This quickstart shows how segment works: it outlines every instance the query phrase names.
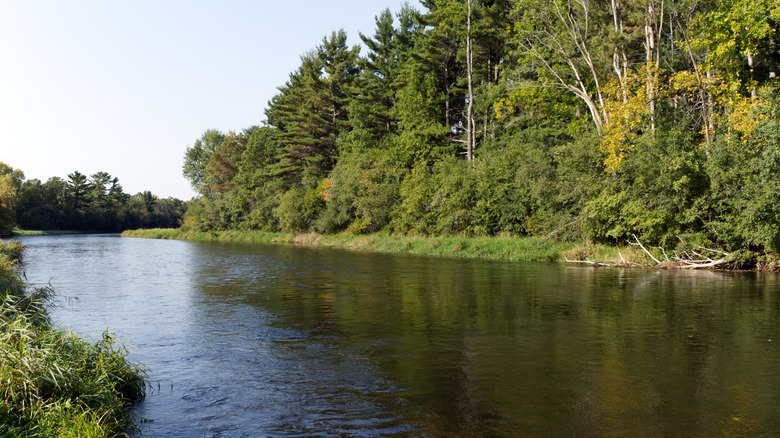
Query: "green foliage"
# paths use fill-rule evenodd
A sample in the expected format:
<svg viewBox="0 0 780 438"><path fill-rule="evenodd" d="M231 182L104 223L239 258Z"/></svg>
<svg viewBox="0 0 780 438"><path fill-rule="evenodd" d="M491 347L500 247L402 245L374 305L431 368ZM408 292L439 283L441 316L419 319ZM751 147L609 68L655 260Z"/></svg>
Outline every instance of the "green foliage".
<svg viewBox="0 0 780 438"><path fill-rule="evenodd" d="M603 242L625 242L634 233L647 241L666 246L674 246L678 240L678 236L701 229L701 201L707 194L709 181L704 164L706 158L702 149L691 140L692 132L669 127L665 132L654 137L646 137L637 149L626 158L621 168L602 180L599 191L586 204L584 210L586 235L593 240Z"/></svg>
<svg viewBox="0 0 780 438"><path fill-rule="evenodd" d="M4 242L0 240L0 257L5 257L11 261L17 261L21 260L24 247L24 245L19 242L15 240Z"/></svg>
<svg viewBox="0 0 780 438"><path fill-rule="evenodd" d="M0 175L0 231L10 231L15 224L15 213L17 198L17 189L14 187L12 175Z"/></svg>
<svg viewBox="0 0 780 438"><path fill-rule="evenodd" d="M470 164L462 160L452 158L440 161L431 167L423 165L416 166L402 183L400 189L402 200L398 213L393 220L393 228L401 233L426 234L473 234L473 223L472 210L476 201L476 175Z"/></svg>
<svg viewBox="0 0 780 438"><path fill-rule="evenodd" d="M422 13L406 5L395 18L386 10L376 17L373 35L359 34L369 51L364 58L347 45L344 31L335 32L301 58L301 63L269 103L264 128L253 127L240 134L207 133L187 151L185 174L203 196L191 205L184 223L191 231L254 230L363 234L379 232L411 235L522 236L616 244L636 235L649 244L675 247L683 240L730 249L745 247L758 252L780 249L778 182L778 100L771 81L778 67L778 16L771 2L573 2L565 0L480 1L424 0ZM477 144L474 161L463 160L468 126ZM473 126L466 112L473 106ZM472 47L469 69L466 45Z"/></svg>
<svg viewBox="0 0 780 438"><path fill-rule="evenodd" d="M287 232L302 232L309 231L317 218L321 213L325 206L325 202L322 197L326 185L323 183L318 186L307 188L303 186L295 186L290 189L281 197L279 205L276 210L276 214L281 230Z"/></svg>
<svg viewBox="0 0 780 438"><path fill-rule="evenodd" d="M210 193L212 179L207 170L208 163L213 155L224 140L224 135L216 130L208 130L194 143L192 147L188 147L185 153L185 161L183 167L183 174L190 182L193 188L199 193L205 196Z"/></svg>
<svg viewBox="0 0 780 438"><path fill-rule="evenodd" d="M492 235L500 233L505 233L518 235L526 233L526 221L531 216L534 209L529 185L533 180L530 174L523 173L523 169L513 163L522 162L527 163L531 162L532 155L523 153L525 144L520 144L514 147L489 150L482 154L475 164L476 176L476 202L473 208L476 234L483 234ZM533 167L534 173L544 170L539 167ZM519 161L521 153L524 159Z"/></svg>
<svg viewBox="0 0 780 438"><path fill-rule="evenodd" d="M317 231L332 232L347 228L350 233L359 234L381 230L389 225L400 198L400 183L405 173L397 163L392 152L386 149L375 149L363 152L354 152L343 155L331 174L323 197L326 201L326 210L316 224Z"/></svg>
<svg viewBox="0 0 780 438"><path fill-rule="evenodd" d="M714 1L710 10L700 16L694 27L697 34L693 42L695 48L707 54L707 62L721 73L728 83L733 84L743 92L754 89L759 78L766 77L772 60L778 53L772 53L769 41L777 36L777 28L780 17L777 3L772 0L741 0L727 1Z"/></svg>
<svg viewBox="0 0 780 438"><path fill-rule="evenodd" d="M334 33L313 51L303 55L301 66L291 74L288 83L279 88L280 93L270 101L266 110L267 124L275 128L275 138L279 145L279 151L275 168L275 173L296 183L306 173L319 178L325 177L335 164L337 153L337 139L349 130L348 119L349 90L358 73L357 62L360 46L347 47L346 33L341 30Z"/></svg>
<svg viewBox="0 0 780 438"><path fill-rule="evenodd" d="M400 132L397 147L399 156L406 165L411 167L415 163L421 162L428 163L431 159L452 154L455 148L445 140L449 131L448 127L443 123L444 113L440 100L440 94L436 87L436 80L424 70L406 71L407 78L404 87L399 90L395 111L396 116L399 120Z"/></svg>
<svg viewBox="0 0 780 438"><path fill-rule="evenodd" d="M780 95L776 88L767 88L761 91L766 100L763 106L759 109L767 118L756 128L755 134L747 144L732 144L728 142L726 133L720 137L712 151L713 159L708 169L712 179L708 225L715 230L714 238L731 248L745 247L757 250L764 249L780 252L780 229L777 225L780 221L780 111L777 107L780 103Z"/></svg>
<svg viewBox="0 0 780 438"><path fill-rule="evenodd" d="M3 162L0 162L0 175L7 175L11 177L11 183L15 188L19 189L25 179L25 174L19 169L15 169L9 165Z"/></svg>
<svg viewBox="0 0 780 438"><path fill-rule="evenodd" d="M17 223L20 228L31 230L58 230L116 232L126 229L145 227L173 227L178 225L187 205L182 201L174 198L160 199L147 191L132 196L125 193L117 177L113 177L105 172L98 172L89 177L77 171L69 175L68 182L55 176L43 183L36 179L24 181L20 187L16 209Z"/></svg>
<svg viewBox="0 0 780 438"><path fill-rule="evenodd" d="M397 91L395 83L400 73L399 56L406 47L402 47L396 31L393 27L393 18L389 10L385 9L376 19L377 29L373 38L360 34L360 38L369 49L367 56L357 61L360 71L350 89L352 96L347 105L351 130L347 142L356 147L376 147L384 137L397 131L397 121L392 113Z"/></svg>

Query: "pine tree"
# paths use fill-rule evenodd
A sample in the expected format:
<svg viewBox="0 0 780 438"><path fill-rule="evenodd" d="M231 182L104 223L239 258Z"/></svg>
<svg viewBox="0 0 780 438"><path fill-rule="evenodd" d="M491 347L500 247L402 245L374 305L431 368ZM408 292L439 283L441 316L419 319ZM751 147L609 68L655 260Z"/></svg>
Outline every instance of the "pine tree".
<svg viewBox="0 0 780 438"><path fill-rule="evenodd" d="M349 87L357 75L358 46L349 48L346 43L346 33L341 30L334 33L313 51L302 56L301 66L290 75L290 79L270 102L266 111L267 124L275 129L280 148L279 161L275 170L277 175L290 177L294 180L305 172L323 177L335 164L337 153L337 139L349 129L348 119Z"/></svg>
<svg viewBox="0 0 780 438"><path fill-rule="evenodd" d="M377 27L373 38L360 33L360 38L368 48L369 52L366 57L359 60L360 74L356 77L355 84L351 91L354 97L349 105L350 123L352 130L350 141L354 146L363 147L373 147L379 144L385 136L397 130L397 120L393 117L392 112L396 97L393 84L399 74L398 57L396 50L396 37L393 25L393 18L389 10L385 9L380 16L375 17Z"/></svg>

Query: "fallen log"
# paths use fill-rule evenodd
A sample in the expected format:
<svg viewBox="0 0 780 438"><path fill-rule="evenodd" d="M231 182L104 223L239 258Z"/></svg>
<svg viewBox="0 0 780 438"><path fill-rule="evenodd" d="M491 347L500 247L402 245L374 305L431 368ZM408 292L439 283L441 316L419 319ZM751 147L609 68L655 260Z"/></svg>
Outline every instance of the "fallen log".
<svg viewBox="0 0 780 438"><path fill-rule="evenodd" d="M655 263L643 264L635 263L628 261L623 257L622 253L618 252L621 262L606 263L587 260L571 260L564 258L567 263L576 263L589 264L594 267L633 267L648 268L671 269L712 269L729 262L730 254L724 251L707 248L701 246L685 251L679 255L675 252L675 255L670 259L663 247L657 247L664 255L665 261L661 261L652 254L642 243L636 235L632 234L634 241L628 241L628 245L637 246ZM714 259L707 254L708 252L712 254L717 254L722 257Z"/></svg>

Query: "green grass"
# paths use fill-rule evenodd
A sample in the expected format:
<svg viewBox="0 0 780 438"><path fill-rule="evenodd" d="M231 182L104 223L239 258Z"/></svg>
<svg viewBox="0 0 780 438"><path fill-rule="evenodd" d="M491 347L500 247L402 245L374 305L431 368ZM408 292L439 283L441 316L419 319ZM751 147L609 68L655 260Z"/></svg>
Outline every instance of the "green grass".
<svg viewBox="0 0 780 438"><path fill-rule="evenodd" d="M127 409L133 403L144 398L146 385L145 369L127 361L127 350L117 344L112 335L105 333L100 341L91 342L65 331L52 328L44 305L52 292L50 288L30 289L13 266L18 257L9 257L4 249L8 244L0 243L0 349L0 436L53 437L104 437L123 436L133 425L133 419Z"/></svg>
<svg viewBox="0 0 780 438"><path fill-rule="evenodd" d="M655 260L637 245L608 245L585 242L576 243L555 241L532 236L516 237L505 236L489 237L425 236L405 236L382 234L356 235L346 234L324 235L315 233L299 234L236 230L201 232L176 229L148 229L122 232L123 237L254 243L289 244L314 247L326 246L361 251L423 255L454 258L474 258L516 261L579 262L602 266L670 269L685 268L684 264L675 260L673 252L665 253L663 249L648 246L644 248L654 256ZM756 253L746 250L732 253L727 262L713 269L768 271L780 272L780 255L773 253Z"/></svg>
<svg viewBox="0 0 780 438"><path fill-rule="evenodd" d="M203 232L185 231L178 229L151 229L127 231L123 233L124 237L236 242L253 243L281 243L315 247L323 246L365 251L427 255L443 257L497 259L517 261L563 261L563 253L572 249L574 244L546 240L534 237L499 237L403 236L382 234L354 235L345 234L325 235L313 233L303 234L275 233L260 231L223 231Z"/></svg>
<svg viewBox="0 0 780 438"><path fill-rule="evenodd" d="M21 259L24 247L20 242L13 240L6 242L0 241L0 256L5 256L11 261L17 261Z"/></svg>
<svg viewBox="0 0 780 438"><path fill-rule="evenodd" d="M17 236L26 236L49 235L56 235L79 234L89 234L89 231L67 230L25 230L17 228L11 232L12 235Z"/></svg>

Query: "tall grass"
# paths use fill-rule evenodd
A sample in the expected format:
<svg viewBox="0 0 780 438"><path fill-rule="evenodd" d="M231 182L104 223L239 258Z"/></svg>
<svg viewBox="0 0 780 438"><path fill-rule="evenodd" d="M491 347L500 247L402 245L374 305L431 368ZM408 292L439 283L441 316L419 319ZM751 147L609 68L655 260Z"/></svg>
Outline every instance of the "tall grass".
<svg viewBox="0 0 780 438"><path fill-rule="evenodd" d="M300 234L276 233L261 231L241 231L235 230L203 232L185 231L178 229L149 229L123 232L124 237L179 239L207 241L221 241L255 243L286 243L304 246L326 246L366 251L415 254L459 258L477 258L519 261L556 261L563 260L562 253L570 250L575 246L570 243L552 241L534 237L510 237L506 236L490 237L422 236L411 236L391 235L378 233L365 235L338 234L326 235L314 233Z"/></svg>
<svg viewBox="0 0 780 438"><path fill-rule="evenodd" d="M21 259L24 247L24 245L19 242L14 240L6 242L0 241L0 256L5 256L11 261L17 261Z"/></svg>
<svg viewBox="0 0 780 438"><path fill-rule="evenodd" d="M7 244L0 243L0 436L57 437L106 437L123 435L133 423L127 408L133 403L144 399L146 386L145 371L142 367L127 362L127 349L118 345L109 333L105 333L100 341L90 342L75 335L52 327L44 305L52 292L50 288L30 289L14 268L16 258L6 256Z"/></svg>
<svg viewBox="0 0 780 438"><path fill-rule="evenodd" d="M14 236L30 236L53 235L83 234L90 233L86 231L72 230L27 230L16 228L10 233Z"/></svg>

